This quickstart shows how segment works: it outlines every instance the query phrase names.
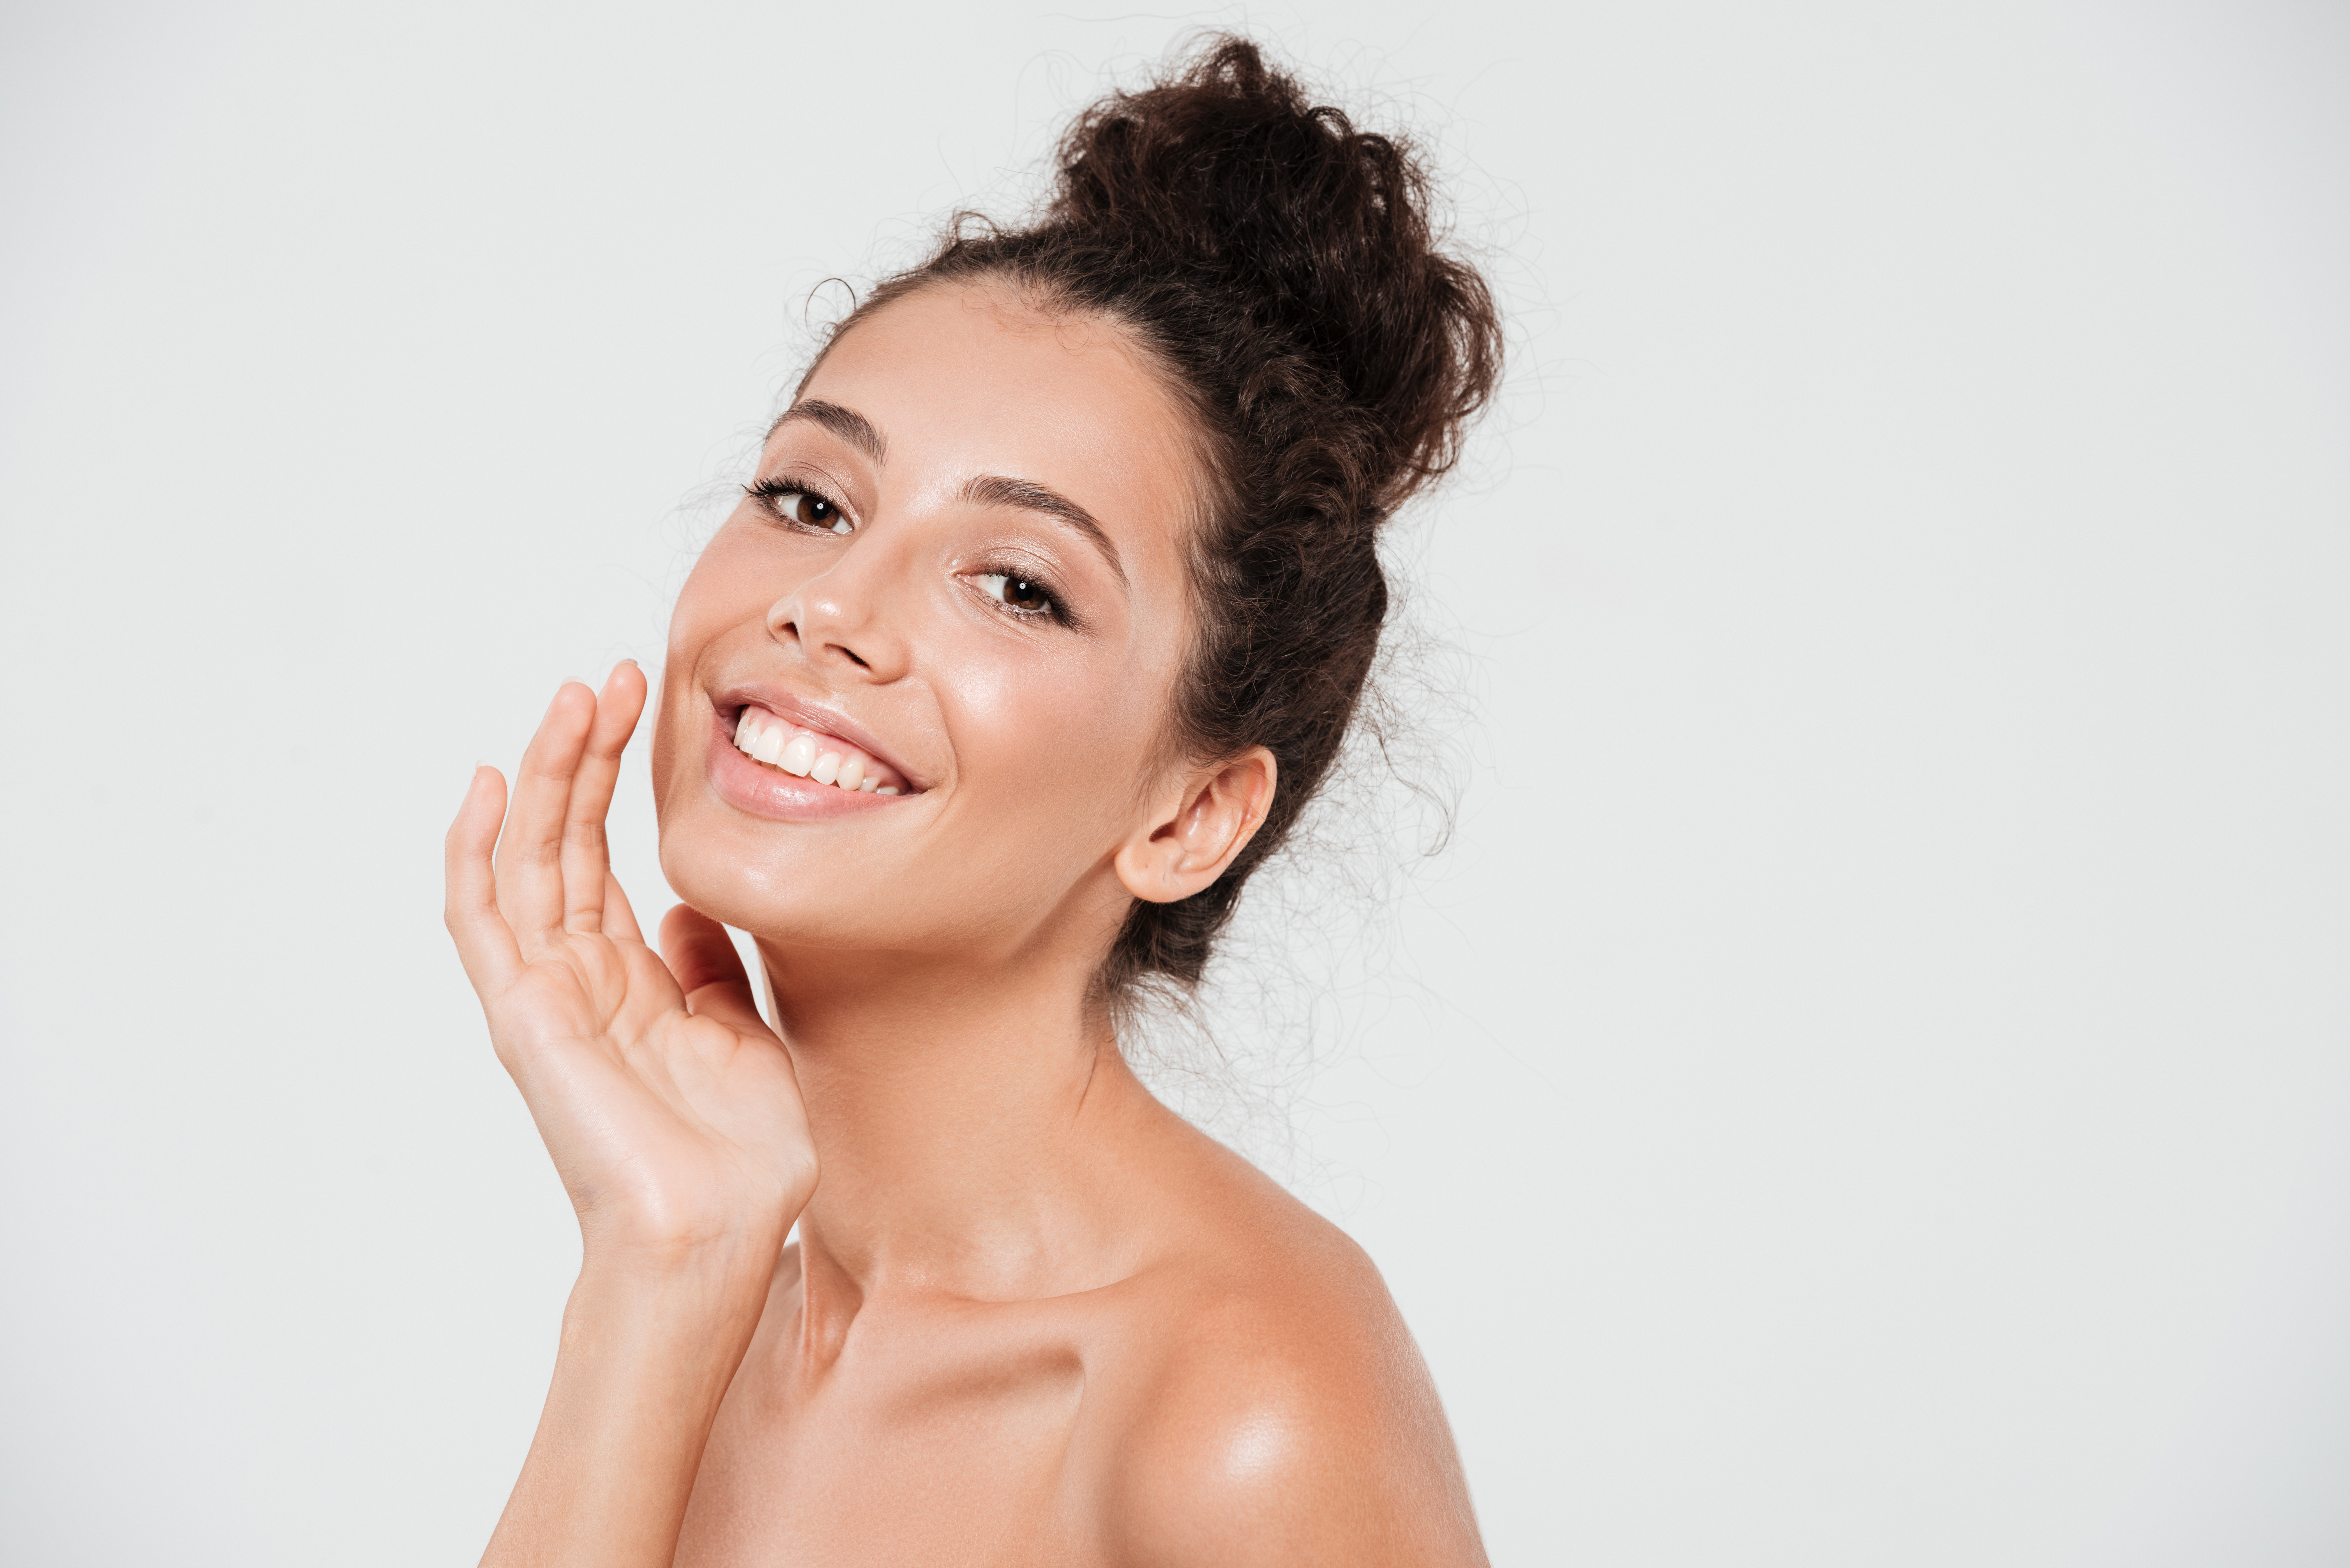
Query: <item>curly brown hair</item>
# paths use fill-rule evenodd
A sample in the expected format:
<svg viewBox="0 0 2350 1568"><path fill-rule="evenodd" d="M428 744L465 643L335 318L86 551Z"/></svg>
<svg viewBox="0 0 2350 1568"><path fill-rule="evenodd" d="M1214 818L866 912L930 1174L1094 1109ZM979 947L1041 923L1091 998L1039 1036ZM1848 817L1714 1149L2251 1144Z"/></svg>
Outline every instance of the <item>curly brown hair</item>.
<svg viewBox="0 0 2350 1568"><path fill-rule="evenodd" d="M1319 105L1244 38L1219 34L1146 88L1110 94L1081 113L1060 140L1055 192L1034 223L1012 229L959 213L929 258L885 281L830 330L826 347L867 316L915 291L940 284L1009 281L1044 306L1107 318L1152 358L1197 419L1207 486L1190 554L1194 642L1169 717L1169 749L1190 761L1214 762L1263 743L1276 758L1279 787L1260 831L1215 884L1176 903L1135 902L1097 979L1101 994L1115 1002L1149 977L1194 988L1251 873L1278 849L1335 763L1376 655L1389 601L1378 538L1398 505L1458 462L1467 422L1491 398L1501 370L1502 327L1486 284L1472 267L1438 249L1425 164L1405 142L1356 129L1341 109Z"/></svg>

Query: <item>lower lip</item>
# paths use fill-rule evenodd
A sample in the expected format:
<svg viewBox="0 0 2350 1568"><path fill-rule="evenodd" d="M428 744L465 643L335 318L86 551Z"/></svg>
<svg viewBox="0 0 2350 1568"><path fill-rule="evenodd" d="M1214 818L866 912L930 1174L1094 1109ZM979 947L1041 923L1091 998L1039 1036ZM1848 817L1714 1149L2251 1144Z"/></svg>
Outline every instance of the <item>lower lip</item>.
<svg viewBox="0 0 2350 1568"><path fill-rule="evenodd" d="M868 792L846 790L791 774L755 761L732 744L731 728L722 715L712 711L707 774L713 789L723 800L749 814L778 820L799 821L832 819L885 808L911 796L883 796Z"/></svg>

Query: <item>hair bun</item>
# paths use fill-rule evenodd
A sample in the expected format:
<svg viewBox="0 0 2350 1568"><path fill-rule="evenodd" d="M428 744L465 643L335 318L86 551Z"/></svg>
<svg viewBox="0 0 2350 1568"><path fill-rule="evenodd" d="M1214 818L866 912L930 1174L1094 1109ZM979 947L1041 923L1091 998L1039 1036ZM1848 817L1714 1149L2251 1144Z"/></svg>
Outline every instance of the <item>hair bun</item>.
<svg viewBox="0 0 2350 1568"><path fill-rule="evenodd" d="M1110 95L1080 115L1060 142L1057 190L1045 219L1130 254L1146 267L1190 270L1194 284L1228 296L1270 349L1292 349L1326 372L1378 431L1388 472L1379 497L1383 510L1456 462L1466 421L1489 398L1499 371L1499 343L1489 291L1475 270L1436 251L1428 177L1412 151L1384 134L1358 131L1340 109L1313 105L1296 80L1269 66L1253 42L1222 36L1180 70L1143 88Z"/></svg>

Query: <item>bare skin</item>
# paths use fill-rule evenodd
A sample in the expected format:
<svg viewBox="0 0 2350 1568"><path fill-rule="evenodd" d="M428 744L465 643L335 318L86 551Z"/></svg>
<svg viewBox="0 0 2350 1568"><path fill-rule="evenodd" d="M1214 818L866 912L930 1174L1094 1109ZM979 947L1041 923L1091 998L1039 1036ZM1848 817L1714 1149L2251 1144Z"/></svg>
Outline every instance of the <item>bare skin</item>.
<svg viewBox="0 0 2350 1568"><path fill-rule="evenodd" d="M840 338L767 441L754 493L714 536L676 606L652 757L666 875L685 898L648 947L605 863L601 825L647 687L626 664L597 692L567 685L525 753L510 806L495 770L480 770L449 837L450 923L492 1029L579 1212L584 1253L539 1433L484 1562L494 1564L1474 1564L1484 1563L1455 1451L1430 1380L1373 1266L1342 1234L1156 1102L1127 1069L1090 981L1134 898L1177 899L1209 885L1254 833L1279 782L1271 754L1169 758L1164 721L1191 628L1184 548L1198 478L1187 417L1112 327L1045 315L999 288L931 288L889 306ZM804 781L735 748L770 716L878 772L894 794ZM767 1028L720 920L754 933L781 1033Z"/></svg>

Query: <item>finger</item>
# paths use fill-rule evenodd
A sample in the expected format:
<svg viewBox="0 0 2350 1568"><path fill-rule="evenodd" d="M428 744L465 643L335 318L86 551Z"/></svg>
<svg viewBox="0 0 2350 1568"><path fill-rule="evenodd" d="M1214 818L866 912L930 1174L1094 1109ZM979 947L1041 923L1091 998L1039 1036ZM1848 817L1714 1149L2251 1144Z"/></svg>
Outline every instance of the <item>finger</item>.
<svg viewBox="0 0 2350 1568"><path fill-rule="evenodd" d="M561 849L566 810L580 753L595 713L594 694L579 682L567 682L559 689L524 755L514 787L512 805L495 854L498 904L525 954L545 947L560 927L564 908Z"/></svg>
<svg viewBox="0 0 2350 1568"><path fill-rule="evenodd" d="M739 1029L764 1031L753 993L747 971L723 925L681 903L671 909L662 921L660 950L692 1013L712 1018Z"/></svg>
<svg viewBox="0 0 2350 1568"><path fill-rule="evenodd" d="M643 944L644 939L631 906L617 877L607 872L602 929L612 938Z"/></svg>
<svg viewBox="0 0 2350 1568"><path fill-rule="evenodd" d="M517 944L498 907L496 879L491 856L505 810L505 782L496 769L477 763L461 807L444 840L445 903L444 918L470 981L484 999L503 991L523 966Z"/></svg>
<svg viewBox="0 0 2350 1568"><path fill-rule="evenodd" d="M564 826L561 856L567 929L593 932L602 929L606 888L609 878L606 820L626 745L632 735L646 696L644 675L632 661L624 661L613 669L599 696L571 784Z"/></svg>

